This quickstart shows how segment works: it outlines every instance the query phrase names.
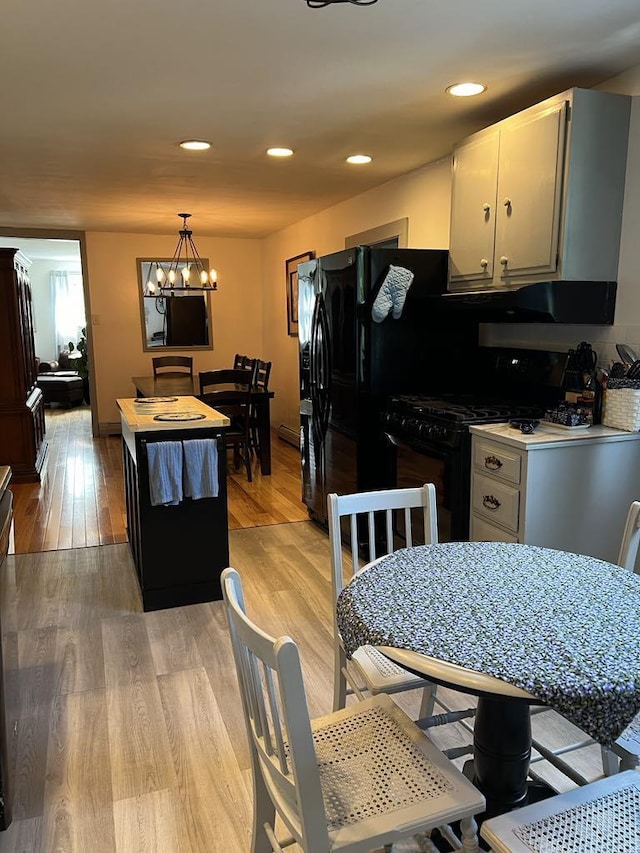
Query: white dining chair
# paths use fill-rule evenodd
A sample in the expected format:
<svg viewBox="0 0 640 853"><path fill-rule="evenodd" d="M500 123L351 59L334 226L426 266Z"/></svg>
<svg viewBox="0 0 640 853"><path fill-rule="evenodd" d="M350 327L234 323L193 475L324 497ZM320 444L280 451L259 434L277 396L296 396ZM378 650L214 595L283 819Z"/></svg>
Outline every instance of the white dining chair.
<svg viewBox="0 0 640 853"><path fill-rule="evenodd" d="M432 482L421 487L383 490L340 495L331 492L327 499L331 561L334 651L334 711L345 707L347 696L354 695L361 700L368 695L391 694L418 689L422 690L419 719L430 718L433 725L461 721L475 714L475 708L454 711L437 696L435 684L406 670L369 644L358 648L348 661L335 617L337 599L345 584L360 568L365 559L368 563L401 547L437 543L438 537L436 491ZM349 543L350 558L345 569L345 538ZM432 716L435 703L445 712ZM471 751L467 746L455 751L460 755ZM361 545L365 555L361 560Z"/></svg>
<svg viewBox="0 0 640 853"><path fill-rule="evenodd" d="M312 721L309 716L298 648L290 637L271 638L247 617L241 580L237 570L227 567L220 577L247 732L253 775L253 820L252 853L281 852L295 843L306 853L360 853L438 828L453 848L473 853L479 849L475 816L485 808L484 796L450 762L387 695L380 695ZM460 820L461 841L454 835L449 823ZM276 836L276 816L280 819L278 832L285 837Z"/></svg>
<svg viewBox="0 0 640 853"><path fill-rule="evenodd" d="M494 853L597 853L637 853L639 848L638 833L638 821L640 813L640 773L628 771L611 778L602 779L485 821L479 832Z"/></svg>
<svg viewBox="0 0 640 853"><path fill-rule="evenodd" d="M640 714L639 712L612 746L602 748L602 756L604 772L607 776L620 771L635 769L640 765ZM640 501L634 501L630 506L624 528L620 552L618 558L618 565L630 571L636 571L637 556L640 545Z"/></svg>
<svg viewBox="0 0 640 853"><path fill-rule="evenodd" d="M611 747L602 746L601 751L604 776L610 776L619 772L640 767L640 712L631 722ZM594 740L586 736L571 743L564 743L560 748L550 749L534 734L531 744L538 753L538 757L532 760L532 776L537 776L535 764L539 761L545 759L556 768L578 785L586 785L589 781L575 767L567 762L565 756L594 744ZM631 571L635 571L640 542L640 501L634 501L629 508L624 528L617 562L622 567ZM545 707L532 708L532 714L541 713L554 713Z"/></svg>

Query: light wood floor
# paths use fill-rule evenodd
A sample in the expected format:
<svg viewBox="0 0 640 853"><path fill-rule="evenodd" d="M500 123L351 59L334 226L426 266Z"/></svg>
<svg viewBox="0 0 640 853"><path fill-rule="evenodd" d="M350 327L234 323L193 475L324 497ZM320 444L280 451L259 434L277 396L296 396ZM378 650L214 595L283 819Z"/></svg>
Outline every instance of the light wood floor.
<svg viewBox="0 0 640 853"><path fill-rule="evenodd" d="M14 788L14 821L0 837L0 853L241 853L248 851L251 812L248 758L238 692L221 601L143 614L127 543L67 548L11 555L0 578L2 629ZM230 533L230 560L243 576L250 614L270 633L292 635L299 642L312 717L331 710L332 658L328 536L309 521L301 521L233 529ZM260 517L275 518L293 503L296 451L274 439L274 477L257 481L254 493L240 476L237 485L250 505L260 493ZM91 486L95 494L117 493L119 441L88 442L79 458L100 460L115 481ZM70 501L74 492L86 494L88 479L61 452L52 454L44 495L56 490L56 471L67 484ZM457 725L432 730L432 737L441 748L468 742L469 734ZM565 737L567 725L554 715L543 723L551 742ZM598 753L592 749L576 761L583 773L599 775ZM414 716L420 697L411 695L400 702ZM444 691L453 703L466 708L470 698ZM30 529L45 528L40 541L53 543L42 518ZM567 780L546 771L559 790L569 787ZM255 509L235 513L236 521L255 519Z"/></svg>
<svg viewBox="0 0 640 853"><path fill-rule="evenodd" d="M52 408L46 410L46 435L49 445L47 460L41 483L10 485L14 495L14 553L25 553L122 543L127 541L122 462L120 436L92 439L89 407L83 406L74 409ZM236 472L231 468L228 478L229 529L235 529L307 520L307 512L301 501L300 460L298 450L278 439L275 432L272 437L272 475L263 477L255 460L252 465L253 481L249 483L242 469Z"/></svg>

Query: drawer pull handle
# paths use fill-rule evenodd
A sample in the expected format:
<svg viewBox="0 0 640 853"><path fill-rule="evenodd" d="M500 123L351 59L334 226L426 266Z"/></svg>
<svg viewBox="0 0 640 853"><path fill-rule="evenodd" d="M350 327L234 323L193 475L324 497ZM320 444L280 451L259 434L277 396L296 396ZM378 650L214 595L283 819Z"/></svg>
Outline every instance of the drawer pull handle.
<svg viewBox="0 0 640 853"><path fill-rule="evenodd" d="M501 507L501 503L495 496L491 495L483 495L483 506L487 509L492 511L496 511Z"/></svg>
<svg viewBox="0 0 640 853"><path fill-rule="evenodd" d="M492 455L485 457L484 462L485 468L494 471L499 470L503 466L503 462L497 457Z"/></svg>

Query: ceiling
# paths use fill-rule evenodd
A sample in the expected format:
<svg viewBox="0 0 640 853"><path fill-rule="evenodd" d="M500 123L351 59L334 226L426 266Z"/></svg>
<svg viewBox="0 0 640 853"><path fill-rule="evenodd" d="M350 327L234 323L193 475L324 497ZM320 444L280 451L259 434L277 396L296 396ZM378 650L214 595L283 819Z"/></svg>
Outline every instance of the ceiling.
<svg viewBox="0 0 640 853"><path fill-rule="evenodd" d="M456 139L573 85L592 86L640 62L640 18L637 0L483 0L380 0L369 8L342 3L310 10L304 0L122 0L59 0L34 7L30 2L4 4L0 40L0 86L3 114L0 130L0 227L176 233L180 225L177 212L191 211L194 235L261 237L448 154ZM480 80L490 87L483 96L457 100L443 93L447 84L468 79ZM186 138L205 138L214 144L209 152L184 152L176 143ZM287 161L265 157L266 147L287 145L296 151ZM345 164L346 155L365 152L375 159L366 167Z"/></svg>

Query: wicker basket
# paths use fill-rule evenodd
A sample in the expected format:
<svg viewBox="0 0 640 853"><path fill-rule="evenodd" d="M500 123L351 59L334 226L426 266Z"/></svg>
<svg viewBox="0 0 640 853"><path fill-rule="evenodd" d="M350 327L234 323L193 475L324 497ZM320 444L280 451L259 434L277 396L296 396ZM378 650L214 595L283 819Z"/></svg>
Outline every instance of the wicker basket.
<svg viewBox="0 0 640 853"><path fill-rule="evenodd" d="M603 425L630 432L640 431L640 380L618 379L609 379L605 394L605 402L602 421Z"/></svg>

